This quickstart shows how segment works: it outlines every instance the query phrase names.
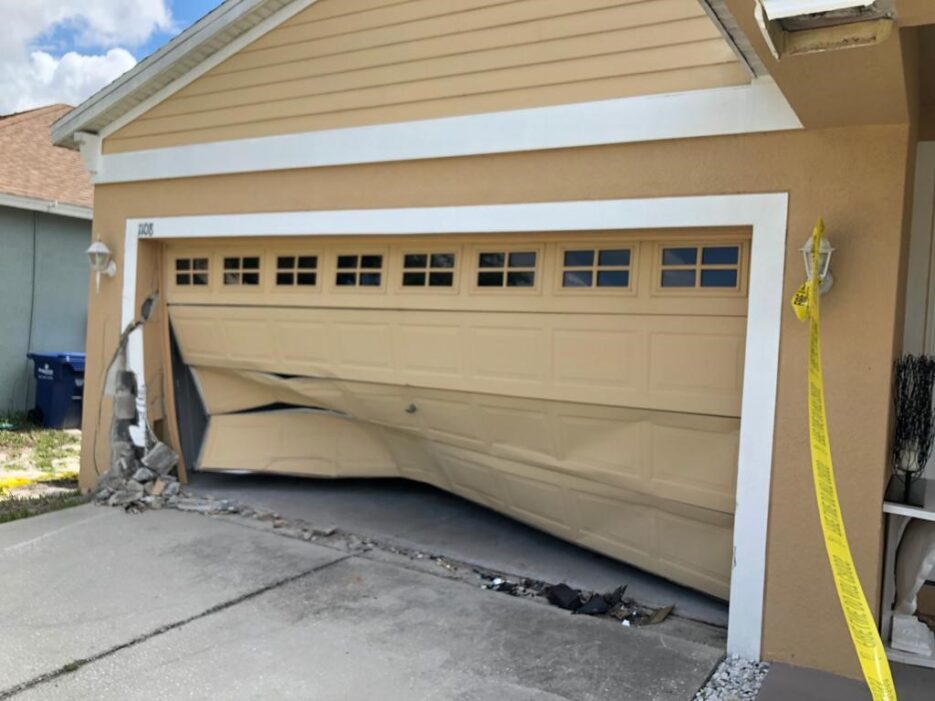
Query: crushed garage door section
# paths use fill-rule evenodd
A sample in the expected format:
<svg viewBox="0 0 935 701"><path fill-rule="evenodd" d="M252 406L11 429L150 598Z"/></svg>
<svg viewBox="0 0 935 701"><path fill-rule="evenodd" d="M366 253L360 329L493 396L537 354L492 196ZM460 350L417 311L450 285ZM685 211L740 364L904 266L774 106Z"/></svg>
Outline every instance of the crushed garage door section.
<svg viewBox="0 0 935 701"><path fill-rule="evenodd" d="M476 290L472 248L456 237L440 237L419 247L456 251L463 267L451 289L410 292L401 287L404 254L416 244L406 241L381 243L383 260L379 290L345 290L335 285L337 257L354 243L308 240L316 253L316 289L276 296L274 261L302 270L297 257L278 256L277 246L294 251L296 242L239 243L231 251L251 256L206 255L211 282L202 289L169 289L170 318L185 363L191 367L210 419L198 467L207 470L256 470L320 477L404 477L438 486L566 539L723 598L729 594L745 328L744 248L737 246L737 290L672 291L659 287L662 246L652 239L625 244L633 251L631 289L567 294L561 287L564 243L539 243L535 290ZM255 289L234 289L225 283L258 270ZM179 245L176 256L195 258L202 252ZM683 281L688 265L680 258L672 267ZM232 257L240 268L228 279L223 271ZM357 244L362 251L375 249L370 242Z"/></svg>

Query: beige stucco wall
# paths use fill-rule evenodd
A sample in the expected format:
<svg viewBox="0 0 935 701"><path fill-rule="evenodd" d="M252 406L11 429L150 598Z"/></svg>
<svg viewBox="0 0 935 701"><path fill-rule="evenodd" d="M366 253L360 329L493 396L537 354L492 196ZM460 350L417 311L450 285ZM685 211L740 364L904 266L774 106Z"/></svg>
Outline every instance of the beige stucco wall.
<svg viewBox="0 0 935 701"><path fill-rule="evenodd" d="M834 260L836 287L823 301L823 337L830 427L842 504L857 564L873 608L878 608L882 520L880 512L886 469L891 364L901 315L899 294L909 136L905 126L883 126L725 137L453 159L278 172L97 187L94 231L115 251L121 268L125 218L207 213L419 206L781 191L790 192L789 230L784 295L788 298L803 279L799 249L820 214L837 249ZM767 658L856 675L858 671L827 566L812 489L806 429L806 330L787 309L783 317L769 538L764 653ZM93 452L96 446L99 464L106 464L107 442L95 440L103 358L110 356L119 330L120 276L103 282L100 295L91 294L82 484L89 488L93 481ZM147 377L153 402L160 400L160 319L153 323L147 337ZM141 298L157 280L151 242L145 242L139 284Z"/></svg>
<svg viewBox="0 0 935 701"><path fill-rule="evenodd" d="M112 153L222 140L281 134L743 84L751 78L697 0L369 0L319 0L116 132L106 143L106 151Z"/></svg>

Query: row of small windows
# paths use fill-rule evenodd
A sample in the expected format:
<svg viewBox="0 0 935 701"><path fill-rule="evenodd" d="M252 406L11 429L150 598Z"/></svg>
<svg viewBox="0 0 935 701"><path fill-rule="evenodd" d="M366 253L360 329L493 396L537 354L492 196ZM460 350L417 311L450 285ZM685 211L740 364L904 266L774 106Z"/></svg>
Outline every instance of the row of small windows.
<svg viewBox="0 0 935 701"><path fill-rule="evenodd" d="M661 248L660 288L738 288L740 272L740 247L735 246L678 246ZM630 288L632 251L628 248L583 248L563 250L561 287L572 289L607 288ZM539 256L537 251L513 251L483 251L478 253L476 287L481 288L535 288ZM403 255L402 286L418 288L450 288L454 286L457 255L452 253L412 253ZM384 256L380 254L341 254L336 259L335 285L341 287L381 287L384 279ZM277 256L275 280L278 287L317 286L319 274L319 257L315 255ZM260 282L260 256L223 258L223 285L228 286L258 286ZM204 257L175 259L175 281L179 286L207 286L209 281L209 259Z"/></svg>
<svg viewBox="0 0 935 701"><path fill-rule="evenodd" d="M454 272L456 257L455 253L435 253L429 254L424 253L420 254L405 254L403 261L402 285L406 287L452 287L454 283Z"/></svg>
<svg viewBox="0 0 935 701"><path fill-rule="evenodd" d="M260 279L260 258L256 256L248 257L225 257L223 261L223 269L224 267L223 279L224 285L235 285L258 286Z"/></svg>
<svg viewBox="0 0 935 701"><path fill-rule="evenodd" d="M207 286L209 281L209 258L180 258L175 260L176 278L176 285L184 285Z"/></svg>
<svg viewBox="0 0 935 701"><path fill-rule="evenodd" d="M339 255L337 259L337 268L335 285L342 286L381 287L382 283L383 255Z"/></svg>
<svg viewBox="0 0 935 701"><path fill-rule="evenodd" d="M627 288L630 283L630 269L631 249L586 249L564 251L562 286L568 288L614 287Z"/></svg>
<svg viewBox="0 0 935 701"><path fill-rule="evenodd" d="M738 284L739 268L739 248L735 246L701 246L697 247L681 247L663 248L660 286L672 288L736 288Z"/></svg>
<svg viewBox="0 0 935 701"><path fill-rule="evenodd" d="M317 286L318 272L318 256L311 255L309 256L277 256L276 283L279 286Z"/></svg>
<svg viewBox="0 0 935 701"><path fill-rule="evenodd" d="M481 252L478 257L477 286L486 288L493 287L535 287L537 255L536 251L518 251L516 252Z"/></svg>

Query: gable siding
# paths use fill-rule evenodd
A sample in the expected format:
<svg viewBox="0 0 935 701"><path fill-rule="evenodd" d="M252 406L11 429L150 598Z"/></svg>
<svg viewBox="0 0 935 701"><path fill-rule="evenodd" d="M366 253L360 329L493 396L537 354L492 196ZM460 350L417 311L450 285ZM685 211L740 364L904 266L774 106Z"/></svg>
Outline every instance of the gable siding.
<svg viewBox="0 0 935 701"><path fill-rule="evenodd" d="M741 84L749 77L697 0L455 0L320 0L108 138L104 149L111 153L195 143L439 117Z"/></svg>

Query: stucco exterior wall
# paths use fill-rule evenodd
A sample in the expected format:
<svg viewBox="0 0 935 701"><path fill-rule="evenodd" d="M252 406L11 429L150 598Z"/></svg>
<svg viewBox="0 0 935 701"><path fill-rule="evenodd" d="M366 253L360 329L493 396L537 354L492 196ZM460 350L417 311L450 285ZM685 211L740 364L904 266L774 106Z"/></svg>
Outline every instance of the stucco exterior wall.
<svg viewBox="0 0 935 701"><path fill-rule="evenodd" d="M837 250L834 260L836 286L823 301L823 339L830 426L842 504L857 565L873 608L878 608L882 527L881 504L886 473L891 365L901 327L900 268L904 237L904 203L911 137L905 125L776 133L426 161L301 170L97 187L95 231L115 252L120 272L126 218L217 213L422 206L786 191L790 193L789 231L783 294L788 298L803 279L800 248L820 215ZM826 561L812 487L806 425L806 329L788 309L783 318L770 521L764 639L764 657L856 676L858 671ZM98 455L91 454L103 368L119 334L120 274L104 283L90 310L82 484L88 489L94 483L95 467L107 465L107 441L98 442ZM154 418L160 418L164 314L147 326L147 379ZM158 283L159 244L143 241L137 299L143 299Z"/></svg>
<svg viewBox="0 0 935 701"><path fill-rule="evenodd" d="M26 357L27 352L79 352L84 350L87 313L88 266L84 253L91 241L91 225L89 221L5 207L0 207L0 318L0 413L26 410L32 407L34 395L33 367Z"/></svg>

